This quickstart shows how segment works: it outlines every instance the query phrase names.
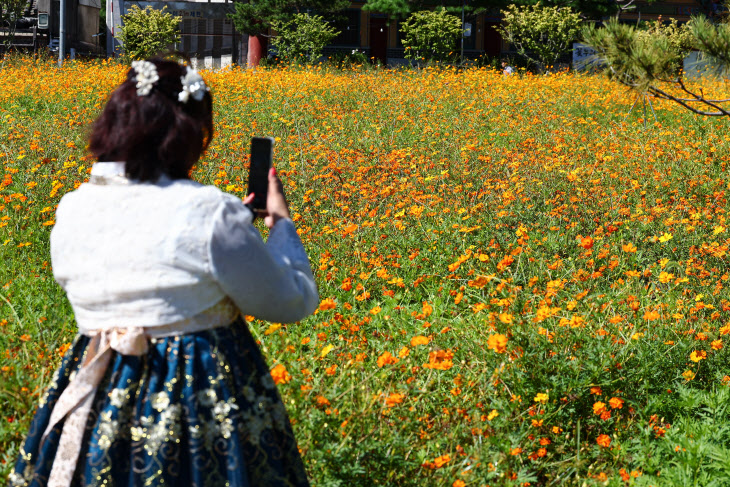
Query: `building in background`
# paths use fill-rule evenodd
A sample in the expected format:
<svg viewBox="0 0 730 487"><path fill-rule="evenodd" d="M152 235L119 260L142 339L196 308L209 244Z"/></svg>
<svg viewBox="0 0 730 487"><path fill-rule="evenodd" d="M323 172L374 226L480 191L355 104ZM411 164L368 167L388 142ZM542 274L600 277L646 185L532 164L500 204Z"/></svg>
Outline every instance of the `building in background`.
<svg viewBox="0 0 730 487"><path fill-rule="evenodd" d="M195 64L209 68L221 67L234 63L240 63L241 35L236 33L231 20L227 18L228 14L234 12L233 2L229 0L193 1L142 1L106 0L107 24L107 52L110 56L121 52L122 47L117 35L122 21L121 17L135 4L144 10L148 5L155 9L162 9L166 7L168 12L183 19L180 25L181 39L173 48L188 55Z"/></svg>
<svg viewBox="0 0 730 487"><path fill-rule="evenodd" d="M121 52L122 47L117 37L118 27L122 22L121 17L134 4L143 9L149 5L156 9L167 7L168 11L183 18L181 26L181 42L174 47L202 65L209 67L221 67L231 63L246 64L248 45L248 36L236 32L231 21L226 15L235 11L232 0L172 1L147 1L105 0L107 16L107 52L110 56ZM353 2L350 8L342 12L335 26L341 33L324 51L325 56L357 50L365 53L368 57L387 65L405 64L404 50L400 41L399 21L388 19L387 15L361 10L366 2ZM498 14L482 14L465 19L472 27L469 37L465 37L464 47L465 57L477 57L485 54L497 57L503 49L501 35L493 28L500 23Z"/></svg>
<svg viewBox="0 0 730 487"><path fill-rule="evenodd" d="M53 48L58 45L59 38L60 0L28 0L21 17L16 22L16 31L12 47L33 50L45 47ZM88 54L103 54L103 46L99 46L99 36L101 0L66 0L65 5L66 14L65 39L65 45L76 52Z"/></svg>
<svg viewBox="0 0 730 487"><path fill-rule="evenodd" d="M235 11L233 0L154 1L100 0L66 0L66 45L81 54L117 54L121 52L121 45L116 37L123 14L134 4L144 9L148 5L159 10L167 6L168 11L183 18L181 25L181 41L174 47L191 57L196 63L209 67L220 67L232 63L246 65L248 46L248 36L236 32L232 22L226 15ZM335 26L342 33L324 50L326 56L358 50L368 57L385 65L394 65L407 63L401 41L400 23L382 14L363 10L364 2L351 2L350 8L342 12ZM29 0L16 36L19 45L35 48L46 45L57 46L60 0ZM510 52L509 46L504 43L496 28L501 20L500 12L494 11L465 17L464 55L468 60L482 56L496 58ZM670 0L658 1L636 0L635 9L622 15L623 21L649 20L674 18L682 22L689 20L691 15L715 15L722 10L722 0ZM104 37L100 32L99 17L103 2L106 13L106 46L102 45Z"/></svg>
<svg viewBox="0 0 730 487"><path fill-rule="evenodd" d="M386 65L395 65L408 63L404 56L405 51L401 42L400 22L389 18L383 14L361 10L365 2L353 2L350 8L340 15L345 19L335 23L336 28L342 33L324 50L325 57L338 53L346 53L356 49L364 53L368 58ZM501 19L498 12L466 16L465 21L464 54L466 58L477 58L481 56L499 57L505 47L501 36L495 28L499 24Z"/></svg>

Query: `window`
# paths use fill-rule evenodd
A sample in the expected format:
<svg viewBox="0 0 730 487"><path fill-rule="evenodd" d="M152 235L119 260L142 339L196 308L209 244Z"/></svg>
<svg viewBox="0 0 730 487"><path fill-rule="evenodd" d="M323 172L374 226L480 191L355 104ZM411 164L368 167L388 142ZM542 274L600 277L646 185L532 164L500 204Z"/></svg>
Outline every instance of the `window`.
<svg viewBox="0 0 730 487"><path fill-rule="evenodd" d="M348 9L334 15L335 19L332 26L341 33L332 41L331 45L338 46L351 46L360 47L360 10L352 9Z"/></svg>
<svg viewBox="0 0 730 487"><path fill-rule="evenodd" d="M467 16L464 21L465 24L471 24L471 35L467 37L464 37L464 43L463 45L465 50L474 50L476 45L477 27L477 20L476 16ZM460 48L461 39L460 37L457 42Z"/></svg>

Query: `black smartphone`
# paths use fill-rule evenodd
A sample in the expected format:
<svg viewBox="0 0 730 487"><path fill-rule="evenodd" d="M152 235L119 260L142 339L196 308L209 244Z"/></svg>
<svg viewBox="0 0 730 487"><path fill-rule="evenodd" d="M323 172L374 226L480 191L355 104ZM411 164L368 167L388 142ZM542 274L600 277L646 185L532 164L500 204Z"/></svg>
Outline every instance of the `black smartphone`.
<svg viewBox="0 0 730 487"><path fill-rule="evenodd" d="M269 171L272 166L274 139L271 137L253 137L251 140L251 150L249 174L247 195L254 193L254 197L253 201L247 205L256 216L258 211L266 209L268 186L268 175Z"/></svg>

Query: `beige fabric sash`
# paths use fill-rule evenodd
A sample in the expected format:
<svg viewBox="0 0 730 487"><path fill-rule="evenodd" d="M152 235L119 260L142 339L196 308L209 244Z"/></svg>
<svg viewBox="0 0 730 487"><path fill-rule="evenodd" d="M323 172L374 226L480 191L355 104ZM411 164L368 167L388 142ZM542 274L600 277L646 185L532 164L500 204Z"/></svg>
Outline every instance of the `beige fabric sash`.
<svg viewBox="0 0 730 487"><path fill-rule="evenodd" d="M160 327L138 328L116 328L83 333L91 337L82 365L60 396L52 411L49 423L42 437L42 442L57 424L65 418L58 447L48 482L48 487L70 487L77 465L87 421L98 386L105 374L114 351L123 355L134 356L144 356L148 351L148 341L150 337L166 337L197 332L228 325L236 319L239 313L237 309L230 299L225 298L221 302L190 319Z"/></svg>

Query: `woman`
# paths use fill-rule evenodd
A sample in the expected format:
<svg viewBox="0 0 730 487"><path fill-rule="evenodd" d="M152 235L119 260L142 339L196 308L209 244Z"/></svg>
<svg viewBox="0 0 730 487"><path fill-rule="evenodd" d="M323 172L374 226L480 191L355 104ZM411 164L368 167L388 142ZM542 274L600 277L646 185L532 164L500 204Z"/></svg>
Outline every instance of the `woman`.
<svg viewBox="0 0 730 487"><path fill-rule="evenodd" d="M36 412L26 441L9 484L16 486L118 485L231 486L308 485L287 414L262 356L241 315L250 315L275 322L292 322L304 318L317 307L318 295L307 257L289 215L280 180L270 171L265 223L271 232L265 245L252 223L253 215L239 198L189 180L190 170L210 143L213 133L211 96L203 80L194 70L169 60L134 61L125 81L115 90L92 130L89 148L99 162L92 167L90 181L61 199L50 241L54 276L67 293L80 331Z"/></svg>

